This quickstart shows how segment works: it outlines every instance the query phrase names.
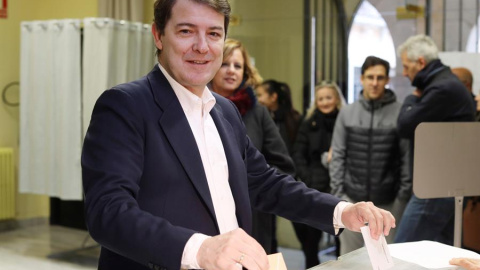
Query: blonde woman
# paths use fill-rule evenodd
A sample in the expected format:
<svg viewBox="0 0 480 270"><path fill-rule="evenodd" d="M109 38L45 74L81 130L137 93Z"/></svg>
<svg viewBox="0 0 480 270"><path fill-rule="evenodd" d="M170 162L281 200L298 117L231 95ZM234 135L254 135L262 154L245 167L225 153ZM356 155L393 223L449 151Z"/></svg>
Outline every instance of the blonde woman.
<svg viewBox="0 0 480 270"><path fill-rule="evenodd" d="M316 86L315 91L315 97L298 132L293 149L293 157L297 171L297 177L309 187L324 192L330 192L330 179L328 169L328 163L331 158L330 149L331 141L336 118L340 109L345 102L338 86L333 82L325 81ZM306 261L306 268L310 268L320 263L318 256L319 248L319 242L322 235L322 231L300 223L293 223L296 234L302 246ZM336 238L338 251L338 238Z"/></svg>

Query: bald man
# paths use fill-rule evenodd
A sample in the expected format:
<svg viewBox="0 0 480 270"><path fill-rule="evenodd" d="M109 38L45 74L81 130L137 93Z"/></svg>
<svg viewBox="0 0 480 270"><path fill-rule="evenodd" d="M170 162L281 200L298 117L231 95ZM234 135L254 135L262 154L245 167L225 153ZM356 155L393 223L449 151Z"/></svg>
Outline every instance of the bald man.
<svg viewBox="0 0 480 270"><path fill-rule="evenodd" d="M471 93L472 97L474 100L474 104L476 108L476 120L480 122L480 95L475 96L472 91L473 81L473 76L470 70L466 68L462 67L458 67L456 68L452 68L452 73L454 73L465 86L470 93Z"/></svg>
<svg viewBox="0 0 480 270"><path fill-rule="evenodd" d="M469 92L472 93L473 77L473 76L470 70L466 68L462 67L456 67L458 68L453 68L451 69L452 73L454 73L466 87Z"/></svg>

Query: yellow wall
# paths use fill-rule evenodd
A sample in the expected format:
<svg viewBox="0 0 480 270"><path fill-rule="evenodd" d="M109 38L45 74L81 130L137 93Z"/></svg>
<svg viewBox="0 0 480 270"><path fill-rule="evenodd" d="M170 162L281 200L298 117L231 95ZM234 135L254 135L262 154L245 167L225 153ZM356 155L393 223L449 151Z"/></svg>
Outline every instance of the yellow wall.
<svg viewBox="0 0 480 270"><path fill-rule="evenodd" d="M255 58L255 64L264 80L273 79L286 83L290 86L293 104L296 109L302 111L303 87L303 48L304 44L303 25L304 21L303 12L303 1L279 0L234 0L232 7L232 15L240 18L240 22L236 25L231 25L229 28L228 37L234 38L240 40L246 47L251 57Z"/></svg>
<svg viewBox="0 0 480 270"><path fill-rule="evenodd" d="M151 24L153 21L153 7L155 0L144 0L144 23Z"/></svg>
<svg viewBox="0 0 480 270"><path fill-rule="evenodd" d="M20 22L23 21L91 17L96 17L98 13L98 7L97 0L44 0L40 1L24 0L10 0L8 3L8 19L0 19L0 57L1 61L0 70L0 90L10 82L19 81L20 35ZM19 107L10 107L0 102L0 147L11 147L15 149L16 158L18 161L19 129ZM23 219L49 216L49 199L47 196L23 194L17 194L16 203L16 215L17 219ZM19 94L18 87L12 87L9 91L9 99L11 102L19 100Z"/></svg>

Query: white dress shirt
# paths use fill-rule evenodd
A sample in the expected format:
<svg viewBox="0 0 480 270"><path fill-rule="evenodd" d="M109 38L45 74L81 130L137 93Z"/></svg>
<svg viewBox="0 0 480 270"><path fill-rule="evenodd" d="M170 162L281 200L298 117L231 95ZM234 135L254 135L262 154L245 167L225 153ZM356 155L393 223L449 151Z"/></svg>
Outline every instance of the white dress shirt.
<svg viewBox="0 0 480 270"><path fill-rule="evenodd" d="M206 86L201 98L197 96L174 80L163 67L159 64L160 69L167 79L172 87L181 105L190 126L200 153L212 200L219 229L221 234L226 233L239 227L235 213L235 204L228 180L229 173L225 154L222 141L210 113L216 102L215 98ZM199 269L200 267L196 259L197 254L200 247L204 240L210 237L196 232L187 242L182 256L181 265L181 269ZM336 217L341 217L344 207L349 204L346 202L341 202L336 207L334 212L333 223L336 228L343 228L343 223Z"/></svg>

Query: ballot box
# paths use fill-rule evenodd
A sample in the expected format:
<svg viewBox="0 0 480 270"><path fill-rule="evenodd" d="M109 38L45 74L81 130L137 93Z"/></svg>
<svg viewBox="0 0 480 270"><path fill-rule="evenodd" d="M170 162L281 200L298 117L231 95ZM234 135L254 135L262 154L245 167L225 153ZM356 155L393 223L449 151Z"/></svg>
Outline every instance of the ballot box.
<svg viewBox="0 0 480 270"><path fill-rule="evenodd" d="M453 258L462 257L467 257L476 259L480 259L480 254L472 251L456 247L433 241L422 241L391 244L387 245L393 261L394 266L388 270L399 270L436 269L460 269L458 266L450 265L449 260ZM312 270L328 269L332 270L336 269L353 270L372 270L372 265L366 248L364 247L341 256L335 261L328 261L312 268Z"/></svg>
<svg viewBox="0 0 480 270"><path fill-rule="evenodd" d="M372 265L369 258L367 251L365 247L361 248L341 256L336 260L328 261L316 266L309 269L313 270L317 270L326 269L333 270L337 269L348 270L372 270ZM405 261L392 257L394 264L393 270L422 270L429 269L416 264Z"/></svg>

